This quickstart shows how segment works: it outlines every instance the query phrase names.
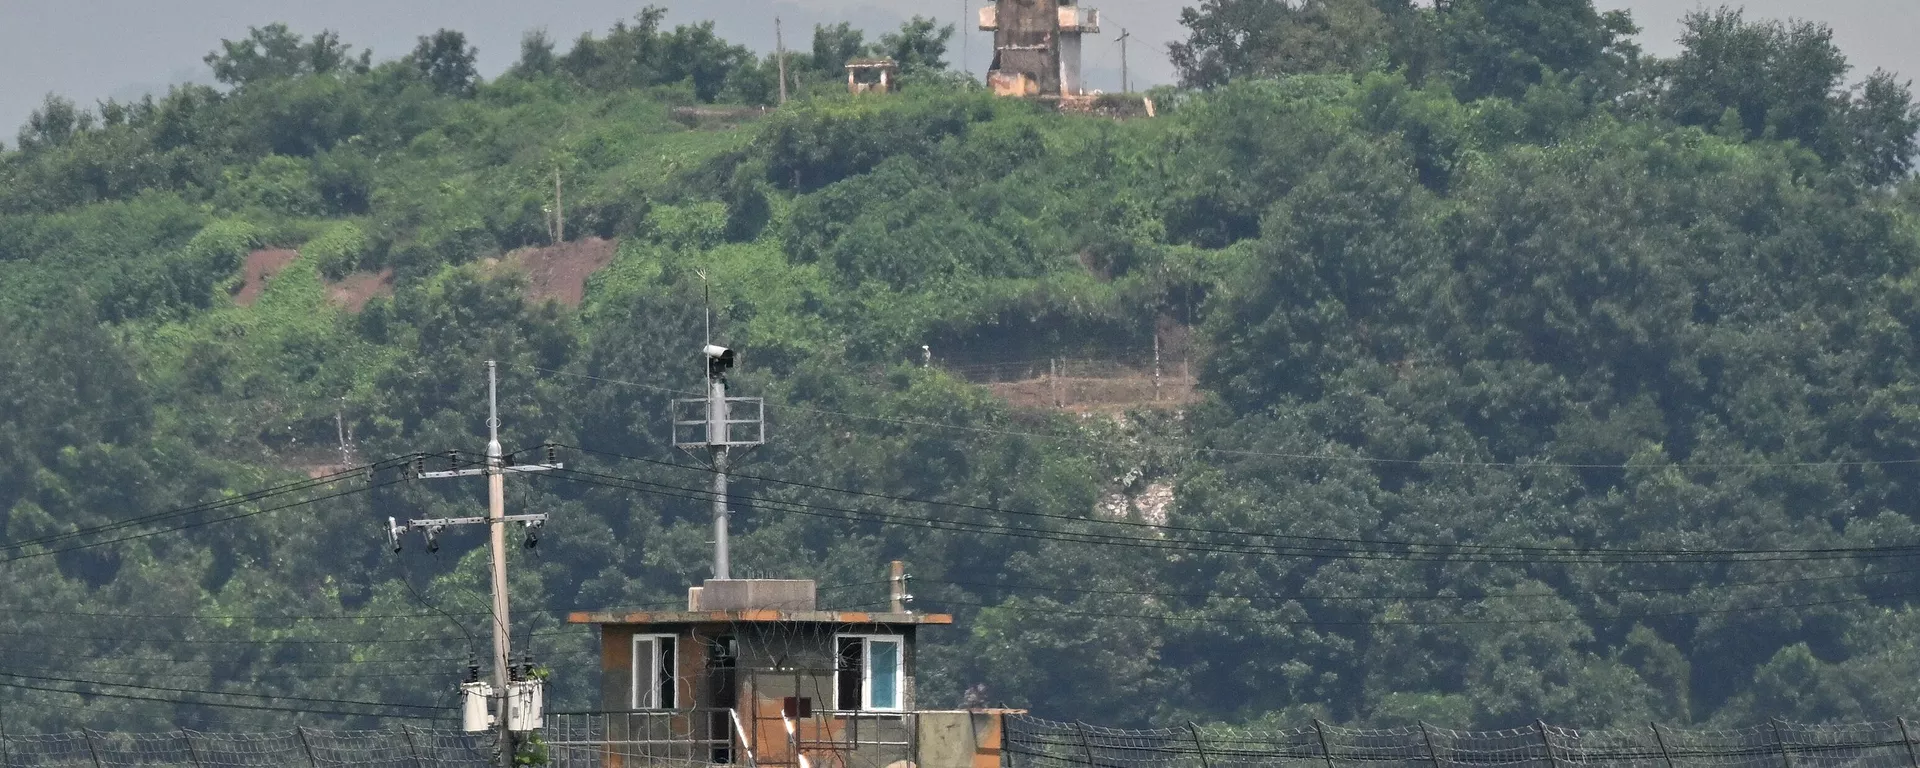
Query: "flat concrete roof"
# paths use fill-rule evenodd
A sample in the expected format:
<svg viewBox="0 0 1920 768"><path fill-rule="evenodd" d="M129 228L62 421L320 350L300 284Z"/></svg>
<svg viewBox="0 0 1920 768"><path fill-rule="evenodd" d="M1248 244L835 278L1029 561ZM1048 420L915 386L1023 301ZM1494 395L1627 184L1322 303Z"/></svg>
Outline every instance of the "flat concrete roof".
<svg viewBox="0 0 1920 768"><path fill-rule="evenodd" d="M634 625L775 622L837 624L943 625L953 624L953 616L946 614L812 610L798 611L764 609L721 611L648 611L644 612L584 611L569 613L567 621L572 624L603 624Z"/></svg>

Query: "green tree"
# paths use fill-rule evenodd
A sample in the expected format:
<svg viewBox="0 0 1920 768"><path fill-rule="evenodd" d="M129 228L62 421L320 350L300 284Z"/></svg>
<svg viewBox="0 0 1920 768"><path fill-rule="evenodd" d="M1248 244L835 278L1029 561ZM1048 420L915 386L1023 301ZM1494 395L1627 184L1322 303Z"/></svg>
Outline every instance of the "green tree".
<svg viewBox="0 0 1920 768"><path fill-rule="evenodd" d="M554 42L543 28L526 32L521 38L521 54L512 71L522 77L533 77L550 75L556 71L558 66Z"/></svg>
<svg viewBox="0 0 1920 768"><path fill-rule="evenodd" d="M1180 23L1188 29L1186 40L1170 44L1168 54L1186 88L1215 88L1237 78L1279 76L1308 73L1335 73L1362 74L1387 67L1394 34L1387 15L1370 0L1306 0L1297 4L1286 0L1203 0L1198 6L1182 9Z"/></svg>
<svg viewBox="0 0 1920 768"><path fill-rule="evenodd" d="M49 93L44 99L41 106L30 114L26 124L21 128L17 136L19 147L23 152L59 146L88 131L93 127L94 120L92 114L79 110L72 101Z"/></svg>
<svg viewBox="0 0 1920 768"><path fill-rule="evenodd" d="M1833 41L1831 29L1815 22L1746 21L1742 10L1723 8L1690 12L1684 19L1681 55L1668 64L1663 102L1675 119L1687 125L1716 126L1730 110L1745 138L1793 139L1819 149L1829 141L1828 132L1841 106L1834 97L1849 67L1844 55Z"/></svg>
<svg viewBox="0 0 1920 768"><path fill-rule="evenodd" d="M809 62L816 73L825 78L837 78L843 76L843 68L847 61L862 55L866 48L863 32L853 28L847 21L831 25L816 25L814 29Z"/></svg>
<svg viewBox="0 0 1920 768"><path fill-rule="evenodd" d="M941 26L933 19L916 15L895 31L883 34L872 49L875 54L893 59L899 65L902 76L916 72L940 72L947 68L944 56L955 29L952 24Z"/></svg>
<svg viewBox="0 0 1920 768"><path fill-rule="evenodd" d="M1612 79L1631 56L1631 37L1639 31L1626 11L1597 12L1591 0L1453 0L1441 15L1439 31L1445 64L1464 99L1488 96L1518 98L1550 77Z"/></svg>
<svg viewBox="0 0 1920 768"><path fill-rule="evenodd" d="M474 93L479 79L476 66L477 48L469 45L463 33L454 30L442 29L432 35L420 37L414 50L407 58L407 63L440 95L469 96Z"/></svg>
<svg viewBox="0 0 1920 768"><path fill-rule="evenodd" d="M238 40L222 40L220 49L206 55L204 59L219 82L241 88L254 84L302 76L366 71L370 64L370 51L363 51L357 59L351 55L351 46L340 41L336 32L324 31L306 40L279 22L262 27L250 27L248 37Z"/></svg>
<svg viewBox="0 0 1920 768"><path fill-rule="evenodd" d="M1915 103L1909 82L1898 81L1891 73L1877 71L1860 86L1847 115L1846 126L1848 144L1846 153L1866 183L1875 185L1886 184L1908 177L1920 152L1920 104Z"/></svg>

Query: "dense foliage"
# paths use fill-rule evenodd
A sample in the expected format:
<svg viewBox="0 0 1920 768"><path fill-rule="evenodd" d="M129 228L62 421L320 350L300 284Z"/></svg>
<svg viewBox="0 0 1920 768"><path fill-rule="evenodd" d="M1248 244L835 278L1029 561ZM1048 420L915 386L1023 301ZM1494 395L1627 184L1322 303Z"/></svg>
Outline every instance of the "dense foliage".
<svg viewBox="0 0 1920 768"><path fill-rule="evenodd" d="M958 614L954 630L930 630L919 690L924 704L957 704L963 691L1059 717L1111 723L1284 720L1504 725L1539 718L1586 725L1892 717L1920 695L1912 549L1827 557L1813 552L1920 544L1920 188L1910 176L1920 118L1905 84L1879 73L1848 89L1845 61L1824 29L1696 12L1677 59L1644 58L1626 42L1632 22L1581 0L1453 0L1437 10L1381 0L1206 0L1184 17L1193 35L1173 50L1190 89L1157 94L1161 118L1115 122L987 96L942 71L945 32L920 19L870 45L856 29L826 27L788 61L799 99L751 121L715 124L696 104L770 105L778 64L650 10L564 52L531 34L512 72L483 82L463 35L442 30L401 59L377 63L336 38L262 26L208 56L224 88L180 86L161 98L85 109L51 96L0 163L0 717L9 731L228 725L286 715L56 693L36 687L233 703L201 690L443 705L468 653L484 651L482 554L472 533L448 533L438 554L385 552L384 518L472 513L478 484L403 482L391 467L339 486L357 493L278 510L315 492L152 522L147 516L394 455L480 448L483 360L499 360L508 447L562 443L578 473L513 483L513 505L554 515L540 549L514 554L517 628L554 673L559 707L589 707L598 678L588 631L556 621L568 609L674 603L706 571L707 502L667 441L669 398L693 385L708 294L715 337L745 352L735 391L767 396L772 439L738 483L736 561L756 573L818 577L840 606L876 601L885 560L909 560L919 607ZM1188 325L1198 340L1199 406L1085 418L1015 409L920 357L966 363L1136 353ZM620 241L577 307L532 298L511 251L550 243L555 230ZM879 51L911 64L904 94L833 96L841 62ZM244 303L246 262L275 247L300 253ZM1798 552L1695 560L1563 555L1676 549ZM1171 486L1165 517L1135 509L1113 526L1113 500ZM392 292L350 307L336 293L391 270Z"/></svg>

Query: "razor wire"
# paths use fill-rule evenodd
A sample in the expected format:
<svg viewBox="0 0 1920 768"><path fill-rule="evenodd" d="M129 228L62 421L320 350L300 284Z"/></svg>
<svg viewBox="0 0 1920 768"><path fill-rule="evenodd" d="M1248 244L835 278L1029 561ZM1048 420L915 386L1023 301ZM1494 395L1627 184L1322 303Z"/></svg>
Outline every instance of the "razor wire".
<svg viewBox="0 0 1920 768"><path fill-rule="evenodd" d="M1642 729L1575 729L1536 722L1530 726L1501 730L1465 731L1426 725L1368 729L1342 727L1316 722L1306 727L1270 728L1206 725L1148 729L1117 729L1017 715L1005 720L1007 768L1920 768L1920 743L1905 719L1870 723L1814 725L1778 721L1737 730L1698 730L1650 724Z"/></svg>
<svg viewBox="0 0 1920 768"><path fill-rule="evenodd" d="M493 734L410 727L391 730L336 731L305 728L257 733L226 733L183 730L159 733L118 733L87 730L49 734L0 736L0 768L320 768L324 766L361 766L375 768L478 768L493 765Z"/></svg>

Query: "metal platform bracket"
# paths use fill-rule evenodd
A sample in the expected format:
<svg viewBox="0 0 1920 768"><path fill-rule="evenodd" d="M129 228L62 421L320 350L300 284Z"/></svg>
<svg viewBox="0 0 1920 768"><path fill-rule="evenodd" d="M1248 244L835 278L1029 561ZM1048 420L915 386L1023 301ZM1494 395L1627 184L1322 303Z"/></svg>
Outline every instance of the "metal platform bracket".
<svg viewBox="0 0 1920 768"><path fill-rule="evenodd" d="M755 397L724 397L724 410L719 419L710 419L709 408L710 400L705 398L689 399L677 399L673 401L673 442L676 447L686 448L719 446L740 447L759 446L765 442L764 399ZM709 424L718 425L710 430Z"/></svg>

